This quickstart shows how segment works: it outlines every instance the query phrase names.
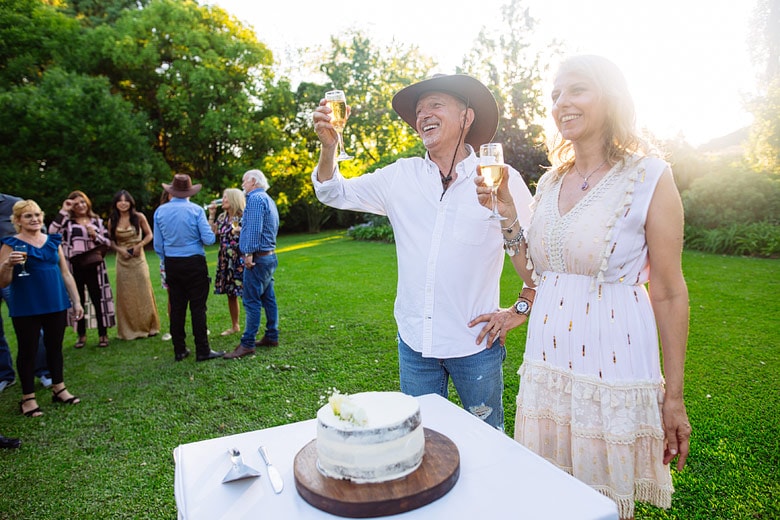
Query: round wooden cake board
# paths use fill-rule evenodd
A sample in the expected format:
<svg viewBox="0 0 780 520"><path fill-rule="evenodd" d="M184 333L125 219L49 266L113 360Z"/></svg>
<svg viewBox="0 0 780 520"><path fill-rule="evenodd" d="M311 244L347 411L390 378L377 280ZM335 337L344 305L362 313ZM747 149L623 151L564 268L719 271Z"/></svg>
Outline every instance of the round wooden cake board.
<svg viewBox="0 0 780 520"><path fill-rule="evenodd" d="M446 494L457 482L459 475L459 452L456 445L447 437L431 429L424 428L425 440L425 452L420 467L405 477L387 482L356 484L350 481L330 478L321 474L317 467L316 439L311 441L299 451L294 460L294 475L296 488L303 499L318 509L343 517L364 518L392 515L419 508L436 500Z"/></svg>

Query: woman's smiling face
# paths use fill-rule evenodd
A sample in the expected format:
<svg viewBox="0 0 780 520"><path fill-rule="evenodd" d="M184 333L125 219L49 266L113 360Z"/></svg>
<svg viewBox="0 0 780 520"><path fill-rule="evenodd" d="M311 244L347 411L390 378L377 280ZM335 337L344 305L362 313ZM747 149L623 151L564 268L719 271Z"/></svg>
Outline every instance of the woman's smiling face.
<svg viewBox="0 0 780 520"><path fill-rule="evenodd" d="M581 74L565 72L558 75L553 86L552 97L552 114L556 125L564 139L574 142L596 137L600 139L604 132L607 118L606 107L603 98L595 85Z"/></svg>

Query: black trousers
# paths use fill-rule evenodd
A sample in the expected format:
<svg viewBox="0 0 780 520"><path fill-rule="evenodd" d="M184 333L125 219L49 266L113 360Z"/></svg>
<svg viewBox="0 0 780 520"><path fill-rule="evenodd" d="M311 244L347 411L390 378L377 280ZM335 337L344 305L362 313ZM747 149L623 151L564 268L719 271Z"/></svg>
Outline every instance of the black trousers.
<svg viewBox="0 0 780 520"><path fill-rule="evenodd" d="M197 255L189 257L165 257L166 280L168 287L170 307L170 331L175 354L182 354L186 349L186 336L185 327L187 307L189 306L196 351L198 357L208 355L210 351L207 332L207 309L206 304L210 288L210 280L205 256Z"/></svg>
<svg viewBox="0 0 780 520"><path fill-rule="evenodd" d="M53 384L63 383L63 366L62 343L67 322L67 310L54 313L11 318L17 339L18 346L17 361L17 369L24 394L34 393L34 378L39 341L41 330L44 334L43 338L46 354L46 358Z"/></svg>
<svg viewBox="0 0 780 520"><path fill-rule="evenodd" d="M89 294L90 299L95 309L97 323L98 325L98 333L101 337L107 335L107 329L104 324L100 282L99 283L98 266L94 265L83 268L79 268L74 265L72 271L74 279L79 292L80 302L84 308L85 298L85 287ZM80 337L86 335L87 326L86 317L77 322L77 332Z"/></svg>

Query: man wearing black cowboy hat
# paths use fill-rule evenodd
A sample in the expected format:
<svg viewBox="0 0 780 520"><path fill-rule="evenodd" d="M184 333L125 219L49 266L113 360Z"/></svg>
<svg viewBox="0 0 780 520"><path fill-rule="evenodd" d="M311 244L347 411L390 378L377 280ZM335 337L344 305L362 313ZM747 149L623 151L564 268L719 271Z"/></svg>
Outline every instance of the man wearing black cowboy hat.
<svg viewBox="0 0 780 520"><path fill-rule="evenodd" d="M469 321L481 314L494 311L499 307L499 280L503 264L503 241L495 229L501 222L488 219L490 212L479 204L476 193L477 161L474 148L493 139L498 123L498 109L494 97L482 83L466 75L439 75L403 88L393 98L393 108L420 136L427 150L426 157L401 159L370 174L348 179L342 177L336 164L337 135L330 122L331 111L323 100L313 114L314 127L322 144L319 163L312 176L318 200L332 207L387 215L394 230L398 264L398 281L394 315L397 323L401 391L411 395L437 393L446 397L448 382L451 377L466 410L493 426L503 430L504 418L502 402L504 347L498 340L491 345L476 342L479 331L468 327ZM531 194L517 171L510 167L510 183L521 225L526 227L530 219Z"/></svg>
<svg viewBox="0 0 780 520"><path fill-rule="evenodd" d="M162 183L163 189L171 195L171 201L159 206L154 214L154 250L165 264L170 304L170 328L176 361L181 361L190 354L185 343L186 336L185 329L186 311L189 304L196 351L196 361L202 361L222 357L225 351L215 352L209 346L206 316L206 306L210 285L210 280L206 260L204 246L215 243L215 236L208 223L205 213L201 207L189 201L189 197L201 191L201 184L193 185L190 176L185 174L176 174L171 184Z"/></svg>

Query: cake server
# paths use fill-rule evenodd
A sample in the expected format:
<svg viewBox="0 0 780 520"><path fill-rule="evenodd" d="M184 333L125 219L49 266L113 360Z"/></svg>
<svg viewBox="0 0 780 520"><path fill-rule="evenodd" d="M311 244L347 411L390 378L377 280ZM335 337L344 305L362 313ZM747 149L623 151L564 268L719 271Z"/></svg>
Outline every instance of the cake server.
<svg viewBox="0 0 780 520"><path fill-rule="evenodd" d="M221 482L226 483L238 480L260 476L260 472L248 466L244 463L238 448L232 448L227 451L229 452L232 465L230 469Z"/></svg>
<svg viewBox="0 0 780 520"><path fill-rule="evenodd" d="M269 478L275 493L279 493L283 490L284 484L283 480L279 471L271 462L266 447L261 445L258 450L264 461L267 467Z"/></svg>

